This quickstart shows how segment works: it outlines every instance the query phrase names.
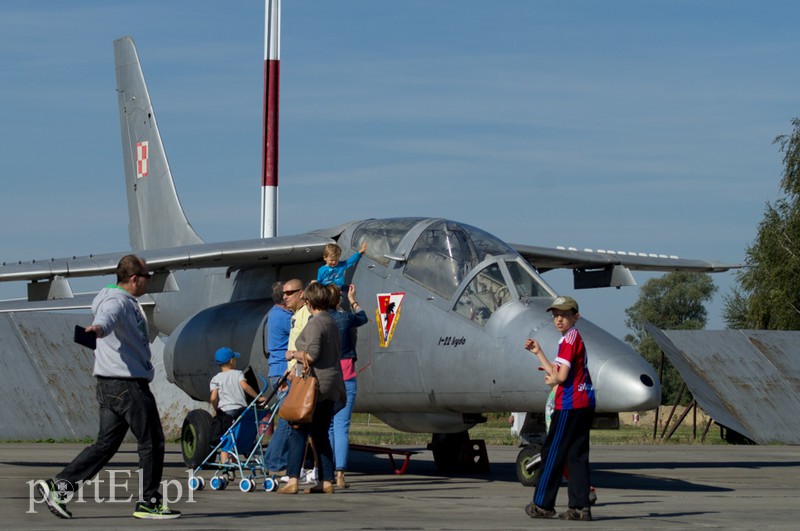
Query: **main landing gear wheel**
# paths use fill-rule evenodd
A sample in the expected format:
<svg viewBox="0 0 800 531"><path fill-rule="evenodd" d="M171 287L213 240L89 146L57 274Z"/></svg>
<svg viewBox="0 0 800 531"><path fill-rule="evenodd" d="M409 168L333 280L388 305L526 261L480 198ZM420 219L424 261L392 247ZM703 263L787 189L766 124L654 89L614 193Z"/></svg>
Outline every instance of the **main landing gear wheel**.
<svg viewBox="0 0 800 531"><path fill-rule="evenodd" d="M484 440L471 440L467 431L455 433L435 433L428 447L432 452L437 469L443 473L470 474L479 474L488 473L490 468Z"/></svg>
<svg viewBox="0 0 800 531"><path fill-rule="evenodd" d="M187 468L195 469L200 466L208 455L211 449L210 445L212 417L207 411L198 409L190 411L184 420L181 432L181 447L183 459Z"/></svg>
<svg viewBox="0 0 800 531"><path fill-rule="evenodd" d="M539 466L541 460L540 447L535 445L524 446L519 453L516 460L516 472L518 481L525 486L534 486L536 482L536 476Z"/></svg>

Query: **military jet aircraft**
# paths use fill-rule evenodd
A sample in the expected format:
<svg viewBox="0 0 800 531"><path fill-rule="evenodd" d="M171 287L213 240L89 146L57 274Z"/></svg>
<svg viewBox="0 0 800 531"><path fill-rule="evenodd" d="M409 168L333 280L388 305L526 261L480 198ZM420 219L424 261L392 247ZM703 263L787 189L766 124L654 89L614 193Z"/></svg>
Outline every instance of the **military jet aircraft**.
<svg viewBox="0 0 800 531"><path fill-rule="evenodd" d="M141 298L153 333L167 335L164 359L168 379L195 399L208 400L210 378L216 371L211 353L224 344L242 353L243 363L266 375L264 328L271 305L270 286L276 280L315 278L325 244L338 242L346 257L366 242L368 251L346 279L358 286L360 303L374 322L361 330L356 344L359 355L359 393L355 411L370 413L399 430L433 434L432 449L436 463L444 470L463 470L476 456L464 452L468 429L485 420L484 413L518 411L541 414L549 389L537 372L535 359L522 347L526 338L534 337L553 352L559 336L546 309L557 294L539 275L553 268L573 269L577 288L628 284L631 270L720 272L736 266L697 260L511 245L476 227L447 219L415 217L354 221L304 234L206 244L190 225L179 201L133 39L124 36L114 42L131 249L114 253L0 265L0 281L28 281L28 302L2 305L2 309L40 310L89 308L91 295L74 295L68 279L112 274L120 257L132 251L146 260L153 275L149 293ZM584 318L578 325L589 349L589 364L597 395L597 410L600 414L656 408L660 401L660 386L653 368L630 347ZM189 413L183 429L184 457L189 464L203 458L209 433L209 413L199 410ZM528 432L544 429L535 422L527 422Z"/></svg>

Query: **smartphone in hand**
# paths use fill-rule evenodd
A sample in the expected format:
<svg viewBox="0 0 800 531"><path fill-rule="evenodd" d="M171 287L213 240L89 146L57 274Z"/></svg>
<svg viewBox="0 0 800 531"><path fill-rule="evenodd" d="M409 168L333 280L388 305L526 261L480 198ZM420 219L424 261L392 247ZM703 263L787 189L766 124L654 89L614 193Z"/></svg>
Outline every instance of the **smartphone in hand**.
<svg viewBox="0 0 800 531"><path fill-rule="evenodd" d="M96 349L96 342L97 336L95 332L86 332L85 328L79 325L75 325L74 334L74 342L89 348L93 350Z"/></svg>

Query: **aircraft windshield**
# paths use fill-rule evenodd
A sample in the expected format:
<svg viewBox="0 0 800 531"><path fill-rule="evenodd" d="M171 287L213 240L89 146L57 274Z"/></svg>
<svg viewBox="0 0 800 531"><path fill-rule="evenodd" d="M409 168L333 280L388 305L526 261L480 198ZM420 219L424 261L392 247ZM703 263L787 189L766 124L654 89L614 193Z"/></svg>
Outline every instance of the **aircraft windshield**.
<svg viewBox="0 0 800 531"><path fill-rule="evenodd" d="M520 264L514 261L507 261L506 265L508 269L519 298L532 297L554 297L556 294L548 290L541 279L534 276Z"/></svg>
<svg viewBox="0 0 800 531"><path fill-rule="evenodd" d="M455 306L455 311L459 314L478 324L483 325L499 307L511 300L511 295L503 277L499 265L495 263L485 268L472 279L459 297Z"/></svg>
<svg viewBox="0 0 800 531"><path fill-rule="evenodd" d="M451 298L457 287L469 272L488 255L502 255L514 252L508 245L489 234L476 228L449 221L442 221L433 224L420 235L409 254L405 271L405 275L445 298Z"/></svg>
<svg viewBox="0 0 800 531"><path fill-rule="evenodd" d="M385 255L394 253L401 240L412 227L424 218L391 218L393 219L370 220L360 225L354 233L352 241L354 250L360 248L363 242L367 243L366 255L374 261L387 265L389 260Z"/></svg>
<svg viewBox="0 0 800 531"><path fill-rule="evenodd" d="M457 300L454 308L455 312L480 325L484 325L499 308L513 299L514 293L510 291L499 265L495 263L484 268L469 282ZM554 297L555 295L539 277L515 261L504 261L511 277L518 298L533 297Z"/></svg>

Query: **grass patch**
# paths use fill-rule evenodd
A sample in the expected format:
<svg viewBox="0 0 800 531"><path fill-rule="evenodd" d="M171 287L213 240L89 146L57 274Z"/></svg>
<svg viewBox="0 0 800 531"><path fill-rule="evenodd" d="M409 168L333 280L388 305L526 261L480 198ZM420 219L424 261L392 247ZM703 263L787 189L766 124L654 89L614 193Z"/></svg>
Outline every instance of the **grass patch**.
<svg viewBox="0 0 800 531"><path fill-rule="evenodd" d="M704 443L699 442L703 430L698 426L697 439L693 439L693 430L691 426L683 425L679 427L669 440L661 440L659 429L657 437L653 439L653 426L641 424L637 426L624 424L617 430L592 430L590 435L592 445L647 445L670 444L703 444L707 445L728 444L719 437L719 430L712 428L709 432ZM350 436L350 442L357 444L385 445L396 446L425 446L431 441L431 435L424 433L409 433L398 431L371 415L363 413L355 413L352 418ZM519 439L512 436L506 414L492 414L486 423L480 424L470 430L470 438L475 439L483 439L488 445L519 445Z"/></svg>
<svg viewBox="0 0 800 531"><path fill-rule="evenodd" d="M591 445L640 445L685 444L724 445L728 444L720 436L719 428L713 427L709 432L704 443L698 439L702 433L702 422L697 427L697 440L693 436L693 430L690 424L685 423L679 427L669 440L660 439L661 429L654 440L652 423L642 422L638 426L624 423L616 430L592 430L590 435ZM431 440L431 433L408 433L399 431L387 425L374 416L364 413L356 413L352 415L350 442L356 444L419 447L425 447ZM494 413L487 415L487 422L476 426L470 430L470 437L475 440L482 439L489 445L504 445L517 446L521 442L511 434L507 413ZM80 439L39 439L32 441L1 441L7 443L33 442L38 443L83 443L90 444L95 441L91 436ZM643 418L651 419L652 415Z"/></svg>
<svg viewBox="0 0 800 531"><path fill-rule="evenodd" d="M95 437L86 437L80 438L61 438L57 439L53 438L32 439L22 439L4 440L0 442L8 444L35 443L33 444L72 444L76 443L89 444L95 442Z"/></svg>

